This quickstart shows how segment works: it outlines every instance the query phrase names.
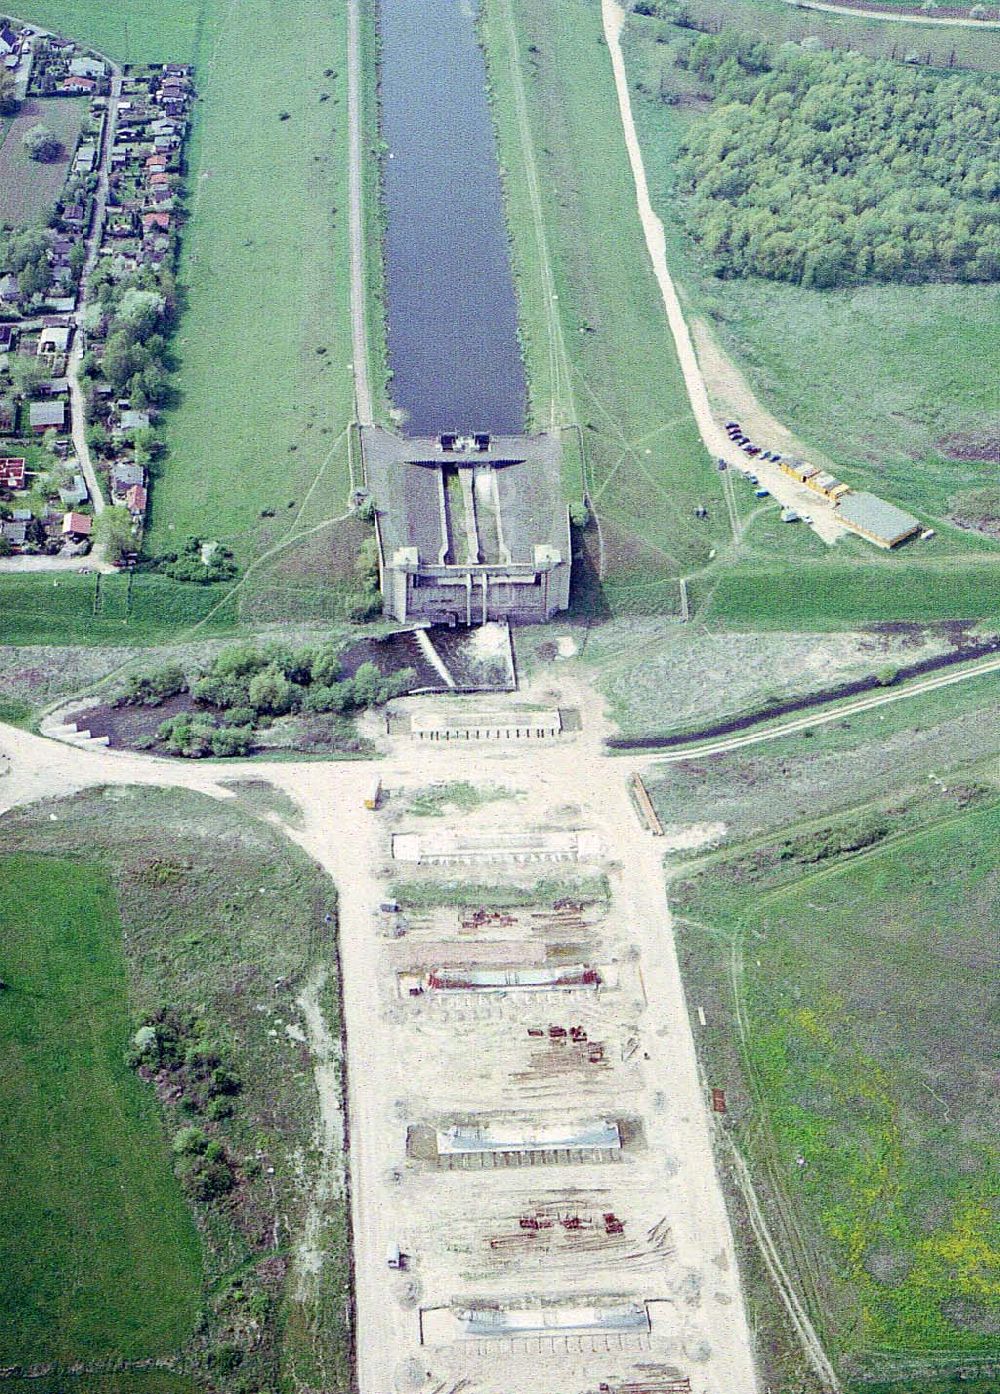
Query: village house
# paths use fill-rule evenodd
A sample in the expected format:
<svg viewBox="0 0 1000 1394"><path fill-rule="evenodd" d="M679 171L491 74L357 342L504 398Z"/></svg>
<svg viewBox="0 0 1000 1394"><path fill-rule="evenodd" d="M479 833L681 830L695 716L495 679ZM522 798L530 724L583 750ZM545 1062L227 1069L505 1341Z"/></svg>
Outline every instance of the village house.
<svg viewBox="0 0 1000 1394"><path fill-rule="evenodd" d="M86 502L88 496L88 490L82 475L74 475L71 487L59 489L59 497L62 504L69 509Z"/></svg>
<svg viewBox="0 0 1000 1394"><path fill-rule="evenodd" d="M0 278L0 300L11 305L18 305L22 299L17 277L12 274Z"/></svg>
<svg viewBox="0 0 1000 1394"><path fill-rule="evenodd" d="M26 540L27 528L25 522L5 521L0 524L0 536L12 546L23 546Z"/></svg>
<svg viewBox="0 0 1000 1394"><path fill-rule="evenodd" d="M17 33L8 25L4 24L0 29L0 54L7 55L20 51L21 41Z"/></svg>
<svg viewBox="0 0 1000 1394"><path fill-rule="evenodd" d="M133 517L140 520L144 517L147 504L147 489L141 485L133 485L127 492L125 498L126 506Z"/></svg>
<svg viewBox="0 0 1000 1394"><path fill-rule="evenodd" d="M69 71L72 76L96 79L102 79L106 74L106 66L104 62L87 56L82 56L71 59L69 66Z"/></svg>
<svg viewBox="0 0 1000 1394"><path fill-rule="evenodd" d="M62 535L77 541L91 537L94 520L90 516L71 511L64 515L61 528Z"/></svg>
<svg viewBox="0 0 1000 1394"><path fill-rule="evenodd" d="M145 477L143 467L131 461L119 460L113 463L110 473L110 480L113 493L117 496L125 496L131 488L144 485Z"/></svg>
<svg viewBox="0 0 1000 1394"><path fill-rule="evenodd" d="M72 331L71 325L44 325L39 336L37 351L38 356L51 355L60 355L68 352Z"/></svg>
<svg viewBox="0 0 1000 1394"><path fill-rule="evenodd" d="M25 458L0 458L0 486L10 490L23 490L26 486L26 463Z"/></svg>
<svg viewBox="0 0 1000 1394"><path fill-rule="evenodd" d="M65 426L65 412L66 404L65 399L53 399L55 400L32 402L29 406L29 423L31 431L36 434L41 434L50 429L63 430Z"/></svg>
<svg viewBox="0 0 1000 1394"><path fill-rule="evenodd" d="M126 409L121 411L118 424L114 433L123 435L148 429L151 424L151 417L149 412L145 410Z"/></svg>
<svg viewBox="0 0 1000 1394"><path fill-rule="evenodd" d="M90 78L79 76L68 76L59 83L59 91L69 94L86 94L93 93L96 89L96 82Z"/></svg>
<svg viewBox="0 0 1000 1394"><path fill-rule="evenodd" d="M97 148L92 144L84 144L79 147L74 158L73 169L74 174L88 174L92 172L97 160Z"/></svg>

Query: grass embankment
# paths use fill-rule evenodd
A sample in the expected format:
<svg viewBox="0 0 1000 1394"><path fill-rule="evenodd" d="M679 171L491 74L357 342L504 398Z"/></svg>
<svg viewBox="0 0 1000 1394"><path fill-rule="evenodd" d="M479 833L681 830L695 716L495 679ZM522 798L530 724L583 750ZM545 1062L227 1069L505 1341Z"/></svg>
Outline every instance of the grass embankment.
<svg viewBox="0 0 1000 1394"><path fill-rule="evenodd" d="M601 521L604 603L655 611L677 608L677 575L702 565L724 532L719 484L698 437L635 208L634 192L597 5L581 0L556 0L544 6L528 6L520 0L487 0L482 31L487 50L516 270L519 279L533 413L544 421L554 392L559 412L575 409L585 445L589 492ZM525 138L538 164L540 206L534 203L525 165ZM539 241L539 207L557 301L548 297ZM694 508L706 499L719 501L711 522L696 521ZM581 566L600 567L597 531L591 528L587 540L591 555ZM563 371L558 331L565 338L569 381ZM548 322L553 306L558 310L558 330ZM515 73L524 81L523 108ZM515 42L520 63L511 63Z"/></svg>
<svg viewBox="0 0 1000 1394"><path fill-rule="evenodd" d="M20 1293L5 1304L35 1340L31 1358L70 1361L94 1356L74 1332L103 1324L102 1353L110 1358L163 1353L177 1358L179 1373L224 1392L288 1387L345 1391L349 1388L348 1229L342 1195L325 1193L339 1160L317 1152L317 1096L309 1044L284 1032L286 1022L301 1028L297 998L307 984L316 991L332 1036L338 1035L334 891L324 874L275 830L230 804L170 791L113 789L9 813L3 821L3 848L31 865L66 867L71 888L99 885L111 908L89 896L63 931L60 906L37 873L27 884L34 937L24 948L37 995L26 1004L46 1025L29 1044L39 1061L37 1080L4 1071L3 1090L12 1079L26 1120L20 1155L38 1171L5 1194L10 1218L0 1242L21 1248L6 1258L5 1274L28 1272ZM202 1237L202 1260L177 1183L170 1174L164 1138L192 1125L220 1146L237 1184L217 1201L190 1200ZM123 1057L134 1031L164 1008L192 1029L181 1039L180 1064L155 1071L148 1084L124 1073ZM219 1055L238 1087L209 1102L194 1070L204 1051ZM321 1270L305 1283L295 1260L307 1220L325 1258ZM120 1388L143 1394L186 1394L192 1383L144 1383L141 1372L126 1372ZM124 1138L125 1106L95 1092L94 1074L111 1079L139 1121ZM4 997L4 1014L16 1010L19 979L6 948L2 971L14 986ZM53 1291L72 1314L61 1326L37 1301ZM161 1253L175 1221L192 1246L191 1253ZM75 1081L67 1070L76 1040L81 1042ZM37 947L57 929L62 937L46 955ZM157 1195L133 1178L162 1177ZM136 1252L131 1257L117 1234L124 1226ZM76 1244L76 1270L59 1254ZM122 1152L117 1167L105 1160L112 1149ZM72 1213L61 1228L60 1205ZM101 1299L89 1302L86 1283Z"/></svg>
<svg viewBox="0 0 1000 1394"><path fill-rule="evenodd" d="M774 830L791 823L813 825L875 802L888 807L925 797L929 789L946 798L948 785L972 783L996 787L997 756L1000 751L1000 715L995 707L996 677L992 675L912 697L744 749L713 756L690 755L682 761L651 766L646 783L663 824L689 823L693 807L701 821L723 825L725 838L732 842L771 836Z"/></svg>
<svg viewBox="0 0 1000 1394"><path fill-rule="evenodd" d="M817 291L756 279L719 281L706 274L680 221L674 189L676 154L684 135L708 110L696 75L676 69L667 44L691 38L690 30L634 15L625 38L634 109L654 204L665 223L670 264L681 285L687 313L705 320L762 400L811 447L831 458L847 483L878 492L935 525L938 537L885 555L857 538L845 537L829 552L798 528L781 527L774 505L759 508L737 480L737 501L745 526L741 546L692 579L692 603L704 618L753 625L829 625L831 620L973 618L993 614L997 545L985 537L950 526L947 520L966 494L993 481L990 459L949 459L950 442L963 442L997 433L995 381L1000 372L999 287L962 285L884 286L841 291ZM768 38L766 5L758 29Z"/></svg>
<svg viewBox="0 0 1000 1394"><path fill-rule="evenodd" d="M690 1001L703 1005L709 1026L695 1029L708 1083L726 1085L730 1110L725 1125L753 1163L797 1285L848 1382L863 1375L935 1377L962 1365L971 1373L997 1357L995 1326L998 1238L992 1212L997 1156L991 1145L988 1088L982 1065L989 1047L1000 806L983 806L984 792L957 786L923 810L918 804L856 813L849 821L782 837L713 863L699 876L674 884L679 947Z"/></svg>
<svg viewBox="0 0 1000 1394"><path fill-rule="evenodd" d="M17 855L0 860L2 971L7 987L0 1016L0 1092L5 1123L3 1149L3 1221L0 1225L0 1301L5 1315L0 1355L4 1364L147 1358L171 1353L191 1336L199 1304L201 1257L197 1233L173 1175L154 1095L125 1066L123 1055L130 1032L130 1005L114 886L102 868L59 858Z"/></svg>
<svg viewBox="0 0 1000 1394"><path fill-rule="evenodd" d="M470 812L488 803L521 797L519 791L494 785L476 785L463 781L452 781L434 785L413 792L407 799L406 813L423 817L433 817L456 813Z"/></svg>
<svg viewBox="0 0 1000 1394"><path fill-rule="evenodd" d="M416 910L443 907L509 907L544 904L564 897L585 901L607 901L611 896L605 876L582 876L547 878L525 885L462 880L422 879L412 878L394 883L388 892L403 908Z"/></svg>

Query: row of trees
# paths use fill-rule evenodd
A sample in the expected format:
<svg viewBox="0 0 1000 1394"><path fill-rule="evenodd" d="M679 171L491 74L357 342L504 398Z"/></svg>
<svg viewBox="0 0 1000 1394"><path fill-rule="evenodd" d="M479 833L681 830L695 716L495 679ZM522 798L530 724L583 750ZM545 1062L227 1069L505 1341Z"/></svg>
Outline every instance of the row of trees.
<svg viewBox="0 0 1000 1394"><path fill-rule="evenodd" d="M674 62L697 74L714 96L712 110L692 127L681 148L677 177L689 226L717 276L757 275L818 288L868 281L1000 280L1000 82L988 75L930 73L852 53L807 51L788 45L778 49L729 31L677 45Z"/></svg>

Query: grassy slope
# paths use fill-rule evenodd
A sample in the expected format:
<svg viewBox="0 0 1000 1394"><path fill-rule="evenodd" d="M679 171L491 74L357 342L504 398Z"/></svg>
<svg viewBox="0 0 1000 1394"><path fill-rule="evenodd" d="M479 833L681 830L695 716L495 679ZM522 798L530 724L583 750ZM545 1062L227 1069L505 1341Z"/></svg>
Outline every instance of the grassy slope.
<svg viewBox="0 0 1000 1394"><path fill-rule="evenodd" d="M677 889L680 943L690 997L705 1004L710 1028L697 1034L710 1081L727 1083L735 1136L767 1174L793 1245L798 1281L831 1347L855 1371L867 1363L888 1375L894 1357L914 1355L933 1366L939 1358L997 1353L989 1315L995 1300L996 1229L988 1205L995 1188L986 1079L981 1070L989 1038L991 914L995 916L998 811L996 807L940 815L937 824L906 834L892 845L832 866L769 860L760 849L739 865L723 863ZM736 982L747 1027L743 1048L730 994Z"/></svg>
<svg viewBox="0 0 1000 1394"><path fill-rule="evenodd" d="M78 862L14 855L3 860L0 935L4 941L3 973L10 986L0 1021L4 1131L3 1154L5 1213L0 1229L0 1299L5 1315L1 1354L5 1363L121 1357L132 1359L171 1352L191 1334L199 1299L200 1247L188 1210L172 1175L153 1096L124 1066L123 1053L129 1032L128 996L113 885L102 870ZM149 1275L155 1274L155 1300L150 1301Z"/></svg>
<svg viewBox="0 0 1000 1394"><path fill-rule="evenodd" d="M512 8L526 87L531 133L540 169L543 204L562 326L571 365L571 388L589 459L589 487L605 531L607 590L618 602L669 608L676 603L677 583L663 579L703 564L722 524L698 525L692 511L702 499L717 497L718 485L697 435L635 209L633 190L598 8L587 0L557 0L540 7L513 0ZM545 315L535 301L540 283L536 234L523 175L520 133L511 116L515 95L510 81L508 7L500 0L486 5L484 35L490 51L490 66L515 259L521 277L529 371L534 386L536 415L545 415L541 397L552 389Z"/></svg>
<svg viewBox="0 0 1000 1394"><path fill-rule="evenodd" d="M705 276L672 208L673 157L692 115L690 107L665 106L655 96L666 57L655 36L681 34L655 21L632 20L626 49L633 85L633 103L654 203L665 222L669 256L689 311L707 316L763 401L807 441L836 460L849 484L875 489L939 524L935 542L886 556L855 538L844 538L832 552L819 554L811 539L764 519L749 529L734 568L725 563L706 570L691 589L706 616L746 624L829 623L829 619L977 617L996 612L992 598L998 548L983 539L939 523L952 493L987 482L990 465L949 462L933 447L947 433L971 430L996 421L996 394L991 385L1000 374L999 287L889 286L828 294L758 281L715 281ZM670 74L679 89L692 80ZM760 27L767 34L765 6Z"/></svg>
<svg viewBox="0 0 1000 1394"><path fill-rule="evenodd" d="M995 924L1000 820L995 810L961 818L821 879L809 876L750 911L744 932L764 938L759 958L746 963L751 1060L769 1109L782 1170L801 1209L809 1213L850 1295L851 1318L860 1321L854 1340L864 1349L987 1351L996 1347L985 1326L1000 1289L990 1273L1000 1254L990 1208L997 1178L990 1152L989 1098L982 1068L989 1042L991 923ZM958 1323L946 1314L962 1307ZM796 1177L795 1157L806 1157Z"/></svg>
<svg viewBox="0 0 1000 1394"><path fill-rule="evenodd" d="M210 51L204 43L197 79L204 98L190 153L191 212L184 236L181 276L189 304L178 335L180 405L166 420L171 456L154 490L149 545L153 552L186 533L208 531L229 539L244 562L281 536L312 485L317 485L305 522L343 513L348 490L344 430L351 417L350 343L347 276L345 8L307 0L283 12L279 24L266 0L251 0L234 9L218 1ZM280 514L272 523L258 516L269 507Z"/></svg>

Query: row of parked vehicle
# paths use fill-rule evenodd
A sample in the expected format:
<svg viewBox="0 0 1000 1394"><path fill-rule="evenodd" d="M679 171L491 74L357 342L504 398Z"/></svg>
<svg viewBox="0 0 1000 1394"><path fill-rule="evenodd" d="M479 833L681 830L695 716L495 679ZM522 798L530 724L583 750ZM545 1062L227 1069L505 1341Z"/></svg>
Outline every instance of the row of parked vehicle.
<svg viewBox="0 0 1000 1394"><path fill-rule="evenodd" d="M732 441L742 449L744 453L751 457L758 457L764 461L778 462L783 458L780 452L765 450L753 443L742 430L739 422L735 421L726 422L725 428Z"/></svg>
<svg viewBox="0 0 1000 1394"><path fill-rule="evenodd" d="M738 445L749 457L776 463L782 460L783 456L778 451L764 450L753 443L742 430L739 421L730 421L724 426L734 444ZM762 499L770 496L770 490L761 485L757 476L747 467L742 467L741 471L754 488L756 497ZM786 523L797 522L801 519L809 524L813 521L809 515L800 514L790 507L784 507L781 511L781 520ZM726 462L720 458L718 465L720 470L726 469Z"/></svg>

